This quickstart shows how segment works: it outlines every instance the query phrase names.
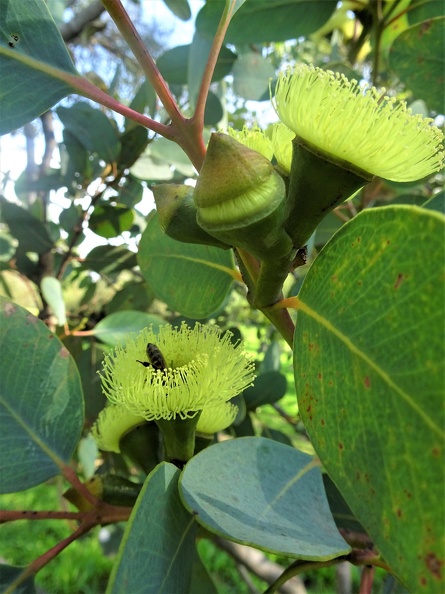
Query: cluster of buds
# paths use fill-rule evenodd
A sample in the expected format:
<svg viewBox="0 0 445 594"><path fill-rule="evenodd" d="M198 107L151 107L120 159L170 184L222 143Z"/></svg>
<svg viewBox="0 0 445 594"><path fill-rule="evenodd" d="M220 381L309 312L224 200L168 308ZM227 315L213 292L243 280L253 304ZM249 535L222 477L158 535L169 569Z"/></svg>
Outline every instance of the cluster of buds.
<svg viewBox="0 0 445 594"><path fill-rule="evenodd" d="M175 239L225 247L243 248L262 262L252 305L266 307L278 299L282 285L299 249L304 246L320 222L327 214L362 188L376 176L399 182L416 181L441 170L444 165L443 133L430 120L411 113L404 102L398 103L373 87L366 89L342 75L302 64L279 76L273 106L281 121L274 125L269 139L259 128L212 135L196 187L166 185L155 188L154 193L164 231Z"/></svg>
<svg viewBox="0 0 445 594"><path fill-rule="evenodd" d="M216 133L212 135L196 187L167 184L153 189L163 230L174 239L228 249L232 247L246 250L261 263L252 302L256 307L267 307L278 299L284 281L299 249L304 246L322 219L376 176L402 182L419 180L444 167L443 135L431 120L411 114L404 103L397 104L374 88L364 90L343 76L300 64L295 70L282 74L277 83L274 107L281 121L273 127L271 135L267 136L258 128L228 134ZM192 330L183 324L179 329L166 325L156 333L151 328L128 340L124 348L118 348L105 358L101 375L103 390L109 401L92 430L100 449L119 452L137 427L145 427L138 434L152 448L152 427L164 436L165 458L181 466L194 454L196 433L210 435L226 428L233 422L238 410L230 401L254 380L254 366L240 344L233 344L229 334L223 334L217 327L197 324ZM156 361L149 358L153 352L157 353Z"/></svg>

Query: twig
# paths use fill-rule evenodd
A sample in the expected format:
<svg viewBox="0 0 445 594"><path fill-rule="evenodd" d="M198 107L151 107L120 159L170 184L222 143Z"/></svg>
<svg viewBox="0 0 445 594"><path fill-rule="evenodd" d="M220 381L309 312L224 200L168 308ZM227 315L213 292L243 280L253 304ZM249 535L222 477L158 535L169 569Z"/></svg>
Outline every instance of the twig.
<svg viewBox="0 0 445 594"><path fill-rule="evenodd" d="M100 17L105 10L105 9L100 0L92 0L89 4L73 17L69 22L61 24L59 28L61 34L64 41L68 43L78 36L88 24Z"/></svg>
<svg viewBox="0 0 445 594"><path fill-rule="evenodd" d="M218 547L230 554L237 562L242 564L250 571L269 584L275 582L283 573L283 567L267 558L264 553L254 548L239 544L220 538L216 538L215 543ZM300 577L294 577L285 584L283 583L279 591L283 594L308 594Z"/></svg>

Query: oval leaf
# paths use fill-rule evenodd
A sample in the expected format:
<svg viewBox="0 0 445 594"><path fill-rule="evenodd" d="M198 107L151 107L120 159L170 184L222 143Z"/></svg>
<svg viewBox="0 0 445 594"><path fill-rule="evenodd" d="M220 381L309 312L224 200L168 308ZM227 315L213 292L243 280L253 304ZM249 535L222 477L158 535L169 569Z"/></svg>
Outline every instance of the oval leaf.
<svg viewBox="0 0 445 594"><path fill-rule="evenodd" d="M320 470L316 465L313 458L292 448L266 438L246 437L219 443L209 447L194 457L187 463L180 480L180 492L184 505L194 514L197 521L211 532L234 541L260 548L267 551L299 559L316 560L327 560L346 553L349 549L337 530L326 499Z"/></svg>
<svg viewBox="0 0 445 594"><path fill-rule="evenodd" d="M121 149L121 143L119 139L117 127L112 123L100 109L95 108L83 101L78 101L69 108L61 107L57 107L57 114L61 120L65 129L71 133L89 152L96 155L101 159L108 163L114 163L119 156Z"/></svg>
<svg viewBox="0 0 445 594"><path fill-rule="evenodd" d="M295 380L300 413L317 454L358 520L364 525L385 560L403 583L414 592L442 593L440 567L443 562L442 526L444 473L442 455L444 444L443 400L445 375L443 329L444 309L443 258L444 216L418 207L391 206L364 211L341 229L322 251L309 271L302 287L295 339ZM418 247L428 245L428 256Z"/></svg>
<svg viewBox="0 0 445 594"><path fill-rule="evenodd" d="M278 401L285 395L287 388L286 376L277 371L272 370L258 375L255 380L254 385L246 389L243 393L246 405L249 410L253 410L265 404L271 404Z"/></svg>
<svg viewBox="0 0 445 594"><path fill-rule="evenodd" d="M1 216L2 220L8 225L11 235L15 237L19 243L19 247L22 252L31 252L42 253L48 251L52 248L53 244L46 227L41 221L19 206L8 201L0 196Z"/></svg>
<svg viewBox="0 0 445 594"><path fill-rule="evenodd" d="M127 524L116 562L112 572L106 594L134 593L139 592L146 594L189 594L193 561L195 553L194 541L196 526L194 519L184 508L178 495L178 478L181 472L172 464L162 463L148 476Z"/></svg>
<svg viewBox="0 0 445 594"><path fill-rule="evenodd" d="M65 305L62 292L62 288L59 280L53 277L47 276L42 279L41 286L42 295L52 310L57 319L59 325L63 325L66 324L66 314Z"/></svg>
<svg viewBox="0 0 445 594"><path fill-rule="evenodd" d="M89 228L98 235L105 238L112 238L117 236L128 230L132 227L134 219L134 215L131 209L119 204L114 205L106 204L101 204L96 206L89 220Z"/></svg>
<svg viewBox="0 0 445 594"><path fill-rule="evenodd" d="M231 253L228 251L206 246L177 242L163 233L159 224L157 214L153 213L142 236L139 247L138 260L142 273L148 284L158 298L164 301L171 308L190 318L202 319L208 316L220 307L226 296L232 284L233 276L233 263Z"/></svg>
<svg viewBox="0 0 445 594"><path fill-rule="evenodd" d="M236 7L237 11L229 26L225 39L227 43L241 44L246 45L252 43L283 41L309 35L321 27L330 17L336 6L336 0L256 0L247 2L241 6L237 3ZM225 5L225 0L213 0L206 3L199 13L196 22L196 30L213 37Z"/></svg>
<svg viewBox="0 0 445 594"><path fill-rule="evenodd" d="M0 67L2 79L1 89L2 115L0 126L0 133L4 134L20 127L46 111L61 99L72 92L72 87L35 68L27 59L33 60L72 74L78 75L66 47L45 3L41 0L27 0L21 3L14 0L0 0Z"/></svg>
<svg viewBox="0 0 445 594"><path fill-rule="evenodd" d="M118 311L107 316L98 322L91 333L105 343L111 346L124 345L126 336L130 333L140 331L144 328L152 325L155 331L161 325L166 324L163 319L155 315L137 311Z"/></svg>
<svg viewBox="0 0 445 594"><path fill-rule="evenodd" d="M431 110L440 113L444 112L445 104L444 97L445 79L444 75L445 69L445 16L425 21L408 28L396 38L390 49L389 63L391 68L413 93L415 98L423 98Z"/></svg>
<svg viewBox="0 0 445 594"><path fill-rule="evenodd" d="M0 296L0 324L2 331L0 342L0 368L2 380L0 401L1 407L0 423L1 473L0 488L3 493L19 491L37 485L58 474L62 466L69 461L80 437L84 420L82 390L79 375L74 361L64 346L47 328L43 323L27 311Z"/></svg>
<svg viewBox="0 0 445 594"><path fill-rule="evenodd" d="M257 101L263 97L269 86L269 80L275 76L275 70L272 64L266 59L257 53L250 52L243 55L236 63L233 68L234 86L234 91L243 98Z"/></svg>

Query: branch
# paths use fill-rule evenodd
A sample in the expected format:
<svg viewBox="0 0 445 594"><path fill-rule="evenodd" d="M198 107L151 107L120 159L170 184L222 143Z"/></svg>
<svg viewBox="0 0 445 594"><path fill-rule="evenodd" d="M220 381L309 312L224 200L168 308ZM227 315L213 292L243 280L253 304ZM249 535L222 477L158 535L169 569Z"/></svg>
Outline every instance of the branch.
<svg viewBox="0 0 445 594"><path fill-rule="evenodd" d="M153 87L155 91L174 124L179 125L183 124L184 120L172 95L167 85L134 25L124 8L120 0L102 0L102 3L111 17L136 58L145 75Z"/></svg>
<svg viewBox="0 0 445 594"><path fill-rule="evenodd" d="M87 25L101 16L105 9L100 0L92 0L83 10L78 13L67 23L62 23L59 29L63 39L66 43L70 42L80 34Z"/></svg>
<svg viewBox="0 0 445 594"><path fill-rule="evenodd" d="M267 558L262 552L254 548L239 544L220 538L216 538L215 543L218 547L230 554L237 562L242 564L260 578L270 584L276 581L283 572L283 567ZM307 594L306 588L300 578L294 577L281 586L280 592L283 594Z"/></svg>

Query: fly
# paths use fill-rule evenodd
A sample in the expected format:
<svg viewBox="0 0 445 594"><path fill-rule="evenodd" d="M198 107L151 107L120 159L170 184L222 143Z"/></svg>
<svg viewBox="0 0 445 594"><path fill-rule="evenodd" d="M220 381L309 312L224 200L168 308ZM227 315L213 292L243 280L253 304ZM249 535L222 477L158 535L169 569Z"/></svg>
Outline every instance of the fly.
<svg viewBox="0 0 445 594"><path fill-rule="evenodd" d="M146 355L149 360L148 362L144 361L136 360L145 367L152 366L154 370L164 371L167 367L166 363L161 351L156 345L152 343L148 343L146 347Z"/></svg>

